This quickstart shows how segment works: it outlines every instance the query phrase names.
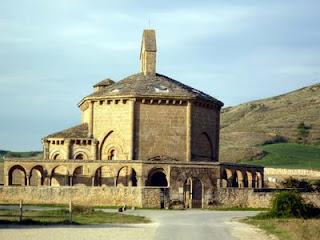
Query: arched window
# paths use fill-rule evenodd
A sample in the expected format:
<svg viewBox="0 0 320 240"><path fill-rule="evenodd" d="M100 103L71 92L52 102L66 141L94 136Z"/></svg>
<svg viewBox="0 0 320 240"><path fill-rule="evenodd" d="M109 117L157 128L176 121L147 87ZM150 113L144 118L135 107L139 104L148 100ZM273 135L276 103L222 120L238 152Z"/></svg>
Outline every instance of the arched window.
<svg viewBox="0 0 320 240"><path fill-rule="evenodd" d="M116 153L115 149L114 149L110 150L110 151L108 155L108 160L115 160L116 158Z"/></svg>
<svg viewBox="0 0 320 240"><path fill-rule="evenodd" d="M59 160L60 158L60 154L58 153L53 156L53 160Z"/></svg>
<svg viewBox="0 0 320 240"><path fill-rule="evenodd" d="M84 158L83 154L81 153L80 153L76 155L75 159L78 160L83 160Z"/></svg>

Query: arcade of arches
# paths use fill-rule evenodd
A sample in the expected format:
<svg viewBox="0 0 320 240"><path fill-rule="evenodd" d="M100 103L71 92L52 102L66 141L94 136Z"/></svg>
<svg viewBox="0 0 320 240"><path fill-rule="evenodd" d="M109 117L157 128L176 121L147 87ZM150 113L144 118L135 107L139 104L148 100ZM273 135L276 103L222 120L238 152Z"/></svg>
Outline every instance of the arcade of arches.
<svg viewBox="0 0 320 240"><path fill-rule="evenodd" d="M65 164L52 161L42 165L38 164L19 163L11 161L7 161L5 165L5 185L10 186L50 186L54 187L63 186L88 187L138 187L168 189L170 199L178 199L183 202L186 208L201 208L206 206L205 199L218 188L263 188L263 168L252 167L237 165L236 166L225 164L208 165L204 166L200 163L196 163L192 165L183 166L178 163L173 163L169 164L138 162L133 163L128 161L120 163L116 161L105 163L97 162L86 163L76 158L72 163ZM160 197L164 198L162 193Z"/></svg>

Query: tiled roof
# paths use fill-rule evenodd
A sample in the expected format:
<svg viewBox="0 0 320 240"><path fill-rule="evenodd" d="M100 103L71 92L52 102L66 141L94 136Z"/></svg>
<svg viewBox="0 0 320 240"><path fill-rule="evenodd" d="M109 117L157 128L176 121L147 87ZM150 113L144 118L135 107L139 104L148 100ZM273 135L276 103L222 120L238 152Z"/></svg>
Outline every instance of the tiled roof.
<svg viewBox="0 0 320 240"><path fill-rule="evenodd" d="M157 96L162 97L183 97L198 98L209 101L214 102L220 106L223 106L223 103L207 94L186 85L180 82L163 75L159 74L151 75L144 75L143 73L139 73L127 77L120 81L108 86L103 89L92 94L86 97L101 97L122 95L126 95L146 97L150 96L151 97Z"/></svg>
<svg viewBox="0 0 320 240"><path fill-rule="evenodd" d="M54 133L49 135L46 137L44 138L84 138L88 137L88 125L87 123L83 123L83 124L78 125L71 128L66 129L59 132Z"/></svg>

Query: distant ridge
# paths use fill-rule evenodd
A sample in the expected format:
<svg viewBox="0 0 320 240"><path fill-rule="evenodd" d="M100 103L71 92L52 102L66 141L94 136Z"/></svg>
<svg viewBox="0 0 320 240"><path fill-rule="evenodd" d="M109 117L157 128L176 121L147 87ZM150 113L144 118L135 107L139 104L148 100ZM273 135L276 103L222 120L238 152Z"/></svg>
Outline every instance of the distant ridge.
<svg viewBox="0 0 320 240"><path fill-rule="evenodd" d="M247 160L260 157L263 153L259 146L267 142L277 141L274 139L286 139L290 142L295 142L298 136L297 129L298 124L303 122L310 127L309 134L307 138L307 143L315 143L320 142L320 84L317 84L299 89L288 93L273 97L249 102L232 107L222 109L221 124L221 137L220 160L223 161L235 162L241 160Z"/></svg>

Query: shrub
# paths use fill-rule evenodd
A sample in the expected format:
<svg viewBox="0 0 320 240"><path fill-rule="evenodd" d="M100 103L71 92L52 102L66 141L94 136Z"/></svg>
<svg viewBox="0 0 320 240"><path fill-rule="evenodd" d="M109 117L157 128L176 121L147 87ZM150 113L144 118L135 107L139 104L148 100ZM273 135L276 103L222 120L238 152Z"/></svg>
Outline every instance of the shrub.
<svg viewBox="0 0 320 240"><path fill-rule="evenodd" d="M303 198L301 196L298 192L291 191L289 192L281 192L277 194L274 198L272 202L272 208L270 212L271 215L277 217L306 217L307 215L307 206L304 202Z"/></svg>
<svg viewBox="0 0 320 240"><path fill-rule="evenodd" d="M310 191L312 190L311 184L307 181L303 179L302 180L296 179L292 177L290 177L281 182L283 186L283 187L288 188L302 188L307 190Z"/></svg>
<svg viewBox="0 0 320 240"><path fill-rule="evenodd" d="M274 144L281 143L287 143L288 141L289 140L285 137L283 136L277 135L271 139L269 139L265 141L264 141L262 145Z"/></svg>

